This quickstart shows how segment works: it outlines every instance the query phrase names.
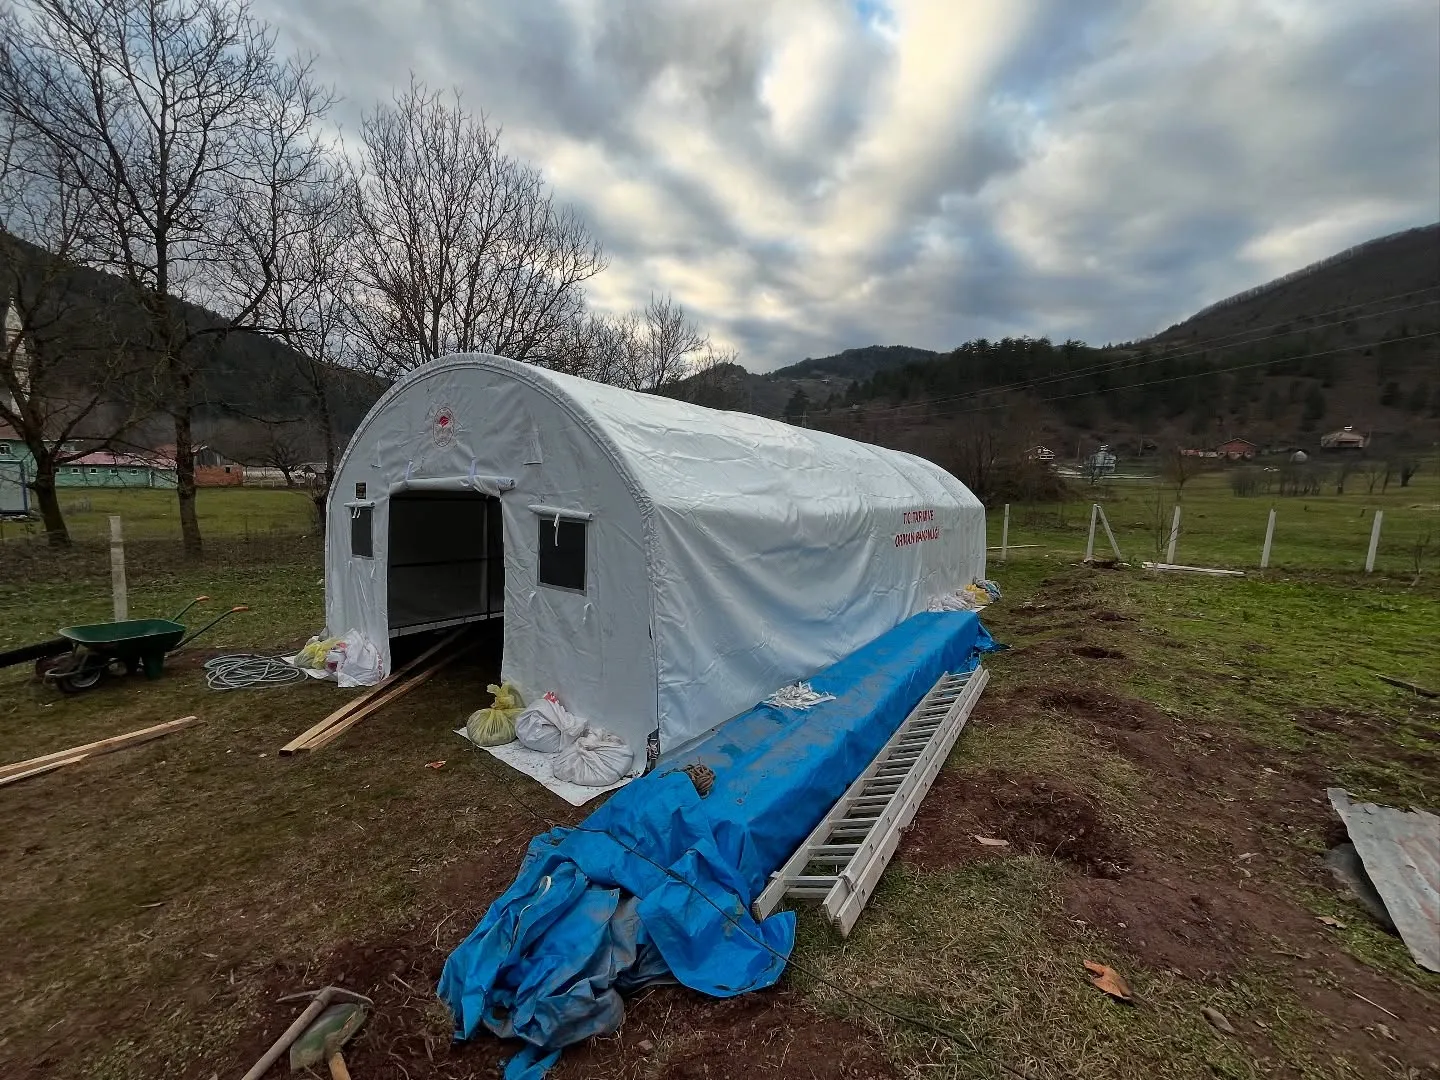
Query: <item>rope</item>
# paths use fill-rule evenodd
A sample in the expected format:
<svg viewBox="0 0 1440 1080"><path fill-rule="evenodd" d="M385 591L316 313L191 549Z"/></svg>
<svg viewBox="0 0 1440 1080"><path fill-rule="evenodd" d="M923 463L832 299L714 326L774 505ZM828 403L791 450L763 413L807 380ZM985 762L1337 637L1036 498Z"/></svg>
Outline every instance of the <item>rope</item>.
<svg viewBox="0 0 1440 1080"><path fill-rule="evenodd" d="M287 683L303 678L303 672L278 657L272 657L255 654L232 654L215 657L205 662L204 666L208 686L215 690L230 690Z"/></svg>

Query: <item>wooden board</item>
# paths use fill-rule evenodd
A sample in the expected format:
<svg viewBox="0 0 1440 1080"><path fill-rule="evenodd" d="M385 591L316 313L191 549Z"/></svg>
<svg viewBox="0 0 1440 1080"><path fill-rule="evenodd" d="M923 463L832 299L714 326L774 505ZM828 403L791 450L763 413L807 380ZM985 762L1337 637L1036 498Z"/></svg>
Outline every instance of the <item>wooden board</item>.
<svg viewBox="0 0 1440 1080"><path fill-rule="evenodd" d="M410 679L392 688L385 694L371 701L363 708L352 713L323 731L299 748L305 752L323 748L361 720L388 705L426 681L462 653L463 649L441 657L430 666Z"/></svg>
<svg viewBox="0 0 1440 1080"><path fill-rule="evenodd" d="M464 630L462 626L446 636L385 678L335 710L283 746L279 752L282 756L288 756L307 748L309 743L357 710L365 707L390 688L404 676L435 656L439 652L456 641Z"/></svg>
<svg viewBox="0 0 1440 1080"><path fill-rule="evenodd" d="M0 767L0 780L21 773L32 772L36 767L58 762L70 763L70 759L78 760L79 756L96 756L154 739L199 722L198 717L192 715L76 747L6 765Z"/></svg>

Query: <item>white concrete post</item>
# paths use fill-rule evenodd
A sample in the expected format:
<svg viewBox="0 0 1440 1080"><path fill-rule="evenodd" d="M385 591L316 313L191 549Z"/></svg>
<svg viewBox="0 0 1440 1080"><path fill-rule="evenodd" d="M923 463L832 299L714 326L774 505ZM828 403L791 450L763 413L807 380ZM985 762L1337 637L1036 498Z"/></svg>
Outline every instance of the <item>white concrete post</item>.
<svg viewBox="0 0 1440 1080"><path fill-rule="evenodd" d="M1010 504L1006 503L1004 507L1004 515L1002 528L1001 561L1003 563L1007 561L1008 551L1008 534L1010 518Z"/></svg>
<svg viewBox="0 0 1440 1080"><path fill-rule="evenodd" d="M110 525L110 550L112 585L113 615L115 621L125 621L128 617L128 602L122 524L120 515L110 515L109 519Z"/></svg>
<svg viewBox="0 0 1440 1080"><path fill-rule="evenodd" d="M1108 517L1100 506L1096 504L1100 522L1104 529L1113 552L1117 561L1123 561L1123 557L1109 522Z"/></svg>
<svg viewBox="0 0 1440 1080"><path fill-rule="evenodd" d="M1374 518L1365 568L1366 573L1373 572L1377 553L1383 518L1383 510L1375 510Z"/></svg>
<svg viewBox="0 0 1440 1080"><path fill-rule="evenodd" d="M1092 512L1090 521L1084 562L1089 563L1093 561L1093 556L1096 533L1099 504L1092 504Z"/></svg>
<svg viewBox="0 0 1440 1080"><path fill-rule="evenodd" d="M1276 510L1272 507L1269 511L1266 531L1260 563L1260 569L1266 569L1269 565L1276 520Z"/></svg>
<svg viewBox="0 0 1440 1080"><path fill-rule="evenodd" d="M1165 561L1170 564L1175 564L1176 550L1180 528L1181 516L1181 506L1178 502L1174 507L1171 530L1169 535Z"/></svg>

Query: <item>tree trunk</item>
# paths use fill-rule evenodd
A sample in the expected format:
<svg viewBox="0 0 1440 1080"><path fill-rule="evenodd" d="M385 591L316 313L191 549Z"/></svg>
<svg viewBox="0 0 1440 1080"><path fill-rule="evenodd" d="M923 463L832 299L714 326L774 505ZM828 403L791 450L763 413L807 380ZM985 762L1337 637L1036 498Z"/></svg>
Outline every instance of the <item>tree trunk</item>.
<svg viewBox="0 0 1440 1080"><path fill-rule="evenodd" d="M36 497L44 525L49 546L53 548L69 548L71 541L59 502L55 481L55 463L53 457L47 454L36 458L36 476L30 486Z"/></svg>
<svg viewBox="0 0 1440 1080"><path fill-rule="evenodd" d="M183 399L176 403L174 415L176 443L176 465L177 491L183 548L187 557L198 558L203 554L203 545L196 512L195 460L190 409L188 401L189 386L187 381L182 389Z"/></svg>

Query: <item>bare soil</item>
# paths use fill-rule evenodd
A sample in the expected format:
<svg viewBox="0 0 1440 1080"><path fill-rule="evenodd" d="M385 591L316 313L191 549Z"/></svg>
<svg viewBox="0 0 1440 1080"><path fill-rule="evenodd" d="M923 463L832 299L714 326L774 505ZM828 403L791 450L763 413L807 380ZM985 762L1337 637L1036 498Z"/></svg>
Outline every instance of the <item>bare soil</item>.
<svg viewBox="0 0 1440 1080"><path fill-rule="evenodd" d="M1307 752L1283 755L1227 730L1210 731L1183 724L1145 702L1084 683L1031 685L981 702L975 720L989 726L1047 715L1142 769L1148 786L1143 811L1149 843L1135 842L1136 824L1067 778L989 769L977 774L942 772L896 857L924 872L971 861L1009 858L1014 851L1053 856L1073 868L1061 887L1066 915L1114 942L1138 971L1149 970L1216 985L1239 971L1264 971L1324 1021L1308 1037L1372 1067L1376 1076L1440 1077L1440 1000L1411 984L1388 976L1357 961L1297 898L1301 891L1335 889L1313 852L1344 834L1321 796L1332 775L1329 763ZM1327 713L1302 716L1300 723L1365 739L1368 733L1394 757L1383 726L1370 718ZM1278 1055L1272 1031L1251 1024L1241 1034L1259 1054ZM1325 839L1305 853L1290 842L1305 835ZM1008 849L980 845L977 835L1009 840Z"/></svg>

